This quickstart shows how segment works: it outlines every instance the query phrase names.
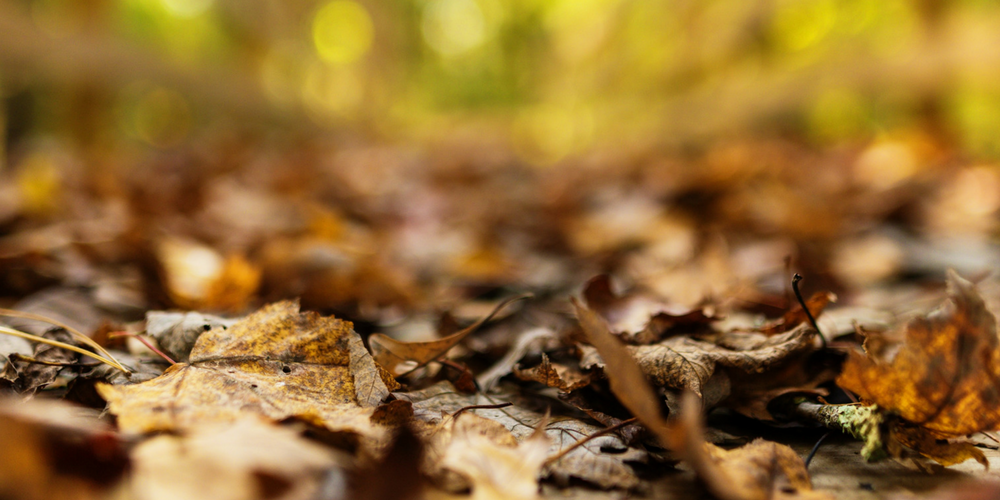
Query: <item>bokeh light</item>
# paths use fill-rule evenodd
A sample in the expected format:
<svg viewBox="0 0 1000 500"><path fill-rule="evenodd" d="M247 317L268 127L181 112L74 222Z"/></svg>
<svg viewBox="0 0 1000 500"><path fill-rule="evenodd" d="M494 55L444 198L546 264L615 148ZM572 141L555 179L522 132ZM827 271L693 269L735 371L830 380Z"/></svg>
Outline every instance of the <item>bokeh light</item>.
<svg viewBox="0 0 1000 500"><path fill-rule="evenodd" d="M336 0L323 5L317 12L312 23L312 34L316 50L321 58L332 64L348 64L357 61L370 49L374 36L374 26L368 11L359 3L349 0Z"/></svg>

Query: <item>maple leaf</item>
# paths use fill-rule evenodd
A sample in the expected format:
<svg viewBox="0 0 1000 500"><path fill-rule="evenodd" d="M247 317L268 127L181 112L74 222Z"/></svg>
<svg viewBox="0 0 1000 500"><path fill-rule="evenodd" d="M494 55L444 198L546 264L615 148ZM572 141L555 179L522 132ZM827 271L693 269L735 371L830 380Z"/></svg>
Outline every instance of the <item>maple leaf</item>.
<svg viewBox="0 0 1000 500"><path fill-rule="evenodd" d="M858 394L864 401L877 405L880 411L899 417L890 434L898 442L946 465L973 457L986 465L982 452L967 444L953 442L948 447L929 438L945 439L996 429L1000 424L1000 351L998 347L996 319L986 308L983 300L972 283L949 270L947 280L948 301L925 317L918 317L907 325L904 343L896 349L883 348L876 349L866 341L868 356L852 352L837 380L839 385ZM915 427L931 437L921 437Z"/></svg>
<svg viewBox="0 0 1000 500"><path fill-rule="evenodd" d="M311 312L300 313L297 301L284 301L269 305L229 327L217 327L199 337L191 353L189 362L172 366L159 377L139 384L120 386L98 384L97 391L109 404L109 411L118 416L118 427L125 432L145 432L189 427L207 422L233 421L248 414L255 414L276 420L298 416L322 425L338 422L360 432L370 427L368 421L372 408L381 402L396 385L394 380L373 361L349 322Z"/></svg>

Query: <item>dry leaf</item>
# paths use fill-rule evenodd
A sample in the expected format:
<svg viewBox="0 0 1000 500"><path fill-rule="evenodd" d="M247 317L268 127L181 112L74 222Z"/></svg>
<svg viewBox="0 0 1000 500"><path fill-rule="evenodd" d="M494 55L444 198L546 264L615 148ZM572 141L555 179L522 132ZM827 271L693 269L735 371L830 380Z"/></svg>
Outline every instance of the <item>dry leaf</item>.
<svg viewBox="0 0 1000 500"><path fill-rule="evenodd" d="M248 414L257 414L276 420L292 417L301 417L315 423L330 425L334 422L351 423L348 427L366 425L371 408L386 398L396 382L377 366L348 322L310 312L300 314L297 302L285 301L267 306L229 327L217 327L201 336L191 353L190 362L174 365L155 380L128 386L97 385L98 392L109 402L109 410L118 417L119 428L126 432L145 432L189 427L210 422L233 421Z"/></svg>
<svg viewBox="0 0 1000 500"><path fill-rule="evenodd" d="M682 336L669 338L653 345L626 347L628 355L640 366L643 373L657 386L679 390L690 389L701 398L703 389L720 367L735 376L762 373L812 349L815 332L806 324L792 331L768 337L761 334L737 332L732 332L722 337L715 343ZM589 369L594 367L603 368L606 363L598 349L594 349L583 346L582 368Z"/></svg>
<svg viewBox="0 0 1000 500"><path fill-rule="evenodd" d="M1000 353L998 346L996 321L972 283L949 271L948 278L948 301L925 317L916 318L907 325L905 342L897 349L884 348L865 356L852 352L837 382L840 386L857 393L861 398L902 419L902 427L916 426L938 439L954 438L976 432L994 430L1000 425ZM905 443L930 458L951 464L958 456L954 449L929 448L920 443L934 443L932 439L914 438L912 430L900 431L900 435L909 436ZM977 450L966 449L963 453L985 464L985 457Z"/></svg>
<svg viewBox="0 0 1000 500"><path fill-rule="evenodd" d="M107 498L109 492L127 472L130 462L123 442L106 426L80 408L58 401L35 400L24 402L2 399L0 403L0 497L24 500L76 499L82 500Z"/></svg>
<svg viewBox="0 0 1000 500"><path fill-rule="evenodd" d="M435 431L436 439L446 441L440 459L440 466L461 474L468 480L472 489L471 500L540 500L538 482L550 445L545 431L534 431L528 438L518 442L505 427L497 422L472 414L464 413L458 417L446 419Z"/></svg>
<svg viewBox="0 0 1000 500"><path fill-rule="evenodd" d="M260 269L241 256L236 254L225 257L211 247L191 240L179 238L165 238L159 242L156 250L167 291L173 301L182 306L194 309L205 309L238 311L244 308L256 292L261 282L262 273Z"/></svg>
<svg viewBox="0 0 1000 500"><path fill-rule="evenodd" d="M204 333L216 327L230 327L237 321L216 316L194 312L181 312L149 311L146 315L146 333L155 338L159 347L176 361L186 362L198 338Z"/></svg>
<svg viewBox="0 0 1000 500"><path fill-rule="evenodd" d="M786 332L808 321L808 316L800 304L796 304L781 317L762 326L755 330L767 334L773 334ZM814 318L818 319L821 314L829 303L836 302L837 298L835 294L828 292L816 292L805 302Z"/></svg>
<svg viewBox="0 0 1000 500"><path fill-rule="evenodd" d="M554 387L564 392L570 392L589 385L591 381L591 375L582 373L572 367L550 362L548 356L543 353L541 363L537 366L523 370L516 364L513 370L516 376L521 380L538 382L549 387Z"/></svg>
<svg viewBox="0 0 1000 500"><path fill-rule="evenodd" d="M400 376L412 371L440 357L470 334L474 332L510 303L525 298L525 296L517 296L504 301L497 305L491 313L464 329L440 339L423 342L402 342L381 334L374 334L369 337L369 343L374 359L382 366L386 367L393 376Z"/></svg>
<svg viewBox="0 0 1000 500"><path fill-rule="evenodd" d="M230 424L204 426L185 436L160 435L139 444L133 452L135 467L130 483L131 498L138 500L162 500L208 498L215 500L256 500L273 499L292 500L317 498L324 473L345 474L339 468L348 463L347 459L326 448L300 437L297 432L250 418Z"/></svg>
<svg viewBox="0 0 1000 500"><path fill-rule="evenodd" d="M571 478L579 479L603 488L631 488L639 484L638 478L626 462L644 462L648 459L644 451L627 447L618 435L608 434L591 440L570 452L546 468L545 474L565 483ZM489 396L460 394L447 382L441 382L420 391L393 394L398 398L413 402L415 417L422 421L438 425L456 412L474 405L490 405L518 400L511 394L504 392L494 393ZM528 439L543 420L544 414L528 410L522 404L498 409L469 409L463 412L489 419L501 425L520 441ZM603 429L571 417L551 415L544 427L550 443L545 459L555 456L578 441Z"/></svg>
<svg viewBox="0 0 1000 500"><path fill-rule="evenodd" d="M667 421L662 415L660 401L639 365L633 357L629 349L611 334L605 322L593 311L580 305L577 301L572 300L578 319L586 337L603 359L605 373L609 380L611 389L626 408L660 439L662 445L670 445L672 437Z"/></svg>
<svg viewBox="0 0 1000 500"><path fill-rule="evenodd" d="M630 344L650 344L658 341L669 333L676 331L692 331L706 328L710 322L718 319L711 307L701 307L692 309L669 304L649 294L637 293L621 296L614 293L611 286L610 276L603 274L591 279L586 285L583 293L587 306L599 314L607 321L612 332Z"/></svg>
<svg viewBox="0 0 1000 500"><path fill-rule="evenodd" d="M706 442L703 437L704 431L701 421L701 402L693 393L687 392L683 400L681 422L671 429L676 450L685 461L689 463L712 494L721 500L759 500L800 498L817 500L832 499L832 495L813 490L804 462L795 451L786 445L758 439L742 447L730 451Z"/></svg>

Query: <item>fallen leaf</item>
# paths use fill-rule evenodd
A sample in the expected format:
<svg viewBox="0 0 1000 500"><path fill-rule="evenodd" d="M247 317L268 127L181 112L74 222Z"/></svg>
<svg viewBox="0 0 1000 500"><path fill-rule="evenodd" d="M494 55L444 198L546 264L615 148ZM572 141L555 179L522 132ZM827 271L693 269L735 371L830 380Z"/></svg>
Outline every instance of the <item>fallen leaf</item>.
<svg viewBox="0 0 1000 500"><path fill-rule="evenodd" d="M658 438L664 446L669 446L673 438L669 430L670 426L662 415L660 401L646 377L645 373L633 357L629 349L610 333L606 323L593 311L583 306L574 299L573 304L580 324L587 339L602 359L612 392L618 397L622 404Z"/></svg>
<svg viewBox="0 0 1000 500"><path fill-rule="evenodd" d="M468 480L472 489L471 500L533 500L540 499L538 482L550 445L546 432L542 430L533 431L526 439L518 441L498 422L465 412L456 418L445 420L435 432L437 439L447 441L441 454L440 466L461 474ZM543 420L539 424L544 427L547 423Z"/></svg>
<svg viewBox="0 0 1000 500"><path fill-rule="evenodd" d="M716 342L694 339L686 336L672 337L651 345L625 347L627 353L640 366L642 371L654 385L679 390L691 390L701 397L703 389L720 367L734 376L763 373L783 363L793 357L813 349L814 330L808 325L801 325L793 331L768 337L761 334L742 332L732 332L722 337ZM582 346L581 367L585 369L602 368L606 363L598 349Z"/></svg>
<svg viewBox="0 0 1000 500"><path fill-rule="evenodd" d="M711 307L688 308L670 304L650 294L635 292L621 297L612 290L610 276L603 274L591 279L585 286L583 295L588 307L602 316L608 323L612 333L628 343L644 345L659 341L668 334L682 331L688 332L707 328L710 322L718 319Z"/></svg>
<svg viewBox="0 0 1000 500"><path fill-rule="evenodd" d="M239 254L224 256L211 247L188 239L169 237L161 240L158 244L156 250L167 292L172 300L181 306L196 309L205 309L238 311L244 308L256 292L261 283L262 271Z"/></svg>
<svg viewBox="0 0 1000 500"><path fill-rule="evenodd" d="M638 478L627 462L644 462L648 460L645 452L627 446L618 435L608 434L591 440L571 451L545 469L545 475L566 483L571 478L580 479L603 488L631 488L639 484ZM518 400L515 395L502 390L488 395L467 395L459 393L447 382L441 382L420 391L393 393L396 397L413 403L415 417L423 422L438 425L460 410L478 405L491 405ZM530 410L521 405L497 409L466 409L462 414L469 413L492 420L505 428L519 441L527 440L546 416L542 413ZM545 432L550 442L546 455L546 459L557 455L580 440L602 430L602 428L568 416L551 415L545 426Z"/></svg>
<svg viewBox="0 0 1000 500"><path fill-rule="evenodd" d="M130 464L125 445L107 426L77 407L60 401L33 400L25 402L2 399L0 405L0 497L27 500L43 500L68 498L84 500L106 498L127 472Z"/></svg>
<svg viewBox="0 0 1000 500"><path fill-rule="evenodd" d="M683 398L680 423L671 429L675 450L695 471L698 476L712 494L721 500L756 500L801 498L810 499L832 499L833 495L812 490L811 482L803 460L793 449L785 445L758 438L745 446L730 451L706 442L703 437L704 431L701 421L701 401L689 391Z"/></svg>
<svg viewBox="0 0 1000 500"><path fill-rule="evenodd" d="M188 498L210 498L218 500L296 499L317 498L325 474L345 474L342 468L349 463L345 457L299 436L296 431L250 418L228 424L203 426L184 436L163 435L152 438L138 445L132 454L136 466L128 486L134 500L162 500Z"/></svg>
<svg viewBox="0 0 1000 500"><path fill-rule="evenodd" d="M144 432L185 428L210 422L234 421L248 414L260 415L276 420L292 417L302 417L315 423L330 425L336 421L365 423L373 408L387 397L396 382L375 364L349 322L308 312L300 314L297 302L283 301L265 307L228 328L217 327L199 337L188 362L172 366L161 376L143 383L124 386L97 384L98 393L109 402L109 411L118 416L118 427L125 432Z"/></svg>
<svg viewBox="0 0 1000 500"><path fill-rule="evenodd" d="M491 313L466 328L440 339L422 342L402 342L381 334L374 334L369 337L369 345L374 359L382 366L386 367L392 375L398 377L414 370L442 356L466 337L477 330L507 305L527 297L522 295L505 300L495 307Z"/></svg>
<svg viewBox="0 0 1000 500"><path fill-rule="evenodd" d="M195 312L181 312L151 311L146 314L146 333L155 339L160 348L178 362L186 362L195 343L202 334L216 327L231 327L237 320L228 319L217 316Z"/></svg>
<svg viewBox="0 0 1000 500"><path fill-rule="evenodd" d="M756 329L756 331L766 334L773 334L786 332L808 321L808 316L800 304L795 304L792 308L787 311L782 317L767 323ZM837 300L837 296L829 292L817 292L810 297L806 302L810 312L817 320L828 304Z"/></svg>
<svg viewBox="0 0 1000 500"><path fill-rule="evenodd" d="M917 427L938 439L954 438L981 431L995 430L1000 424L1000 356L995 317L986 308L983 300L972 283L948 271L948 301L926 316L914 319L907 325L905 342L897 348L871 348L868 356L851 353L837 382L842 387L856 393L864 400L901 419L900 429L911 426ZM921 444L936 441L914 438L912 430L906 430L906 445L929 457L944 463L952 463L958 457L953 449L929 448ZM985 464L985 458L979 450L966 450L966 458L974 458Z"/></svg>
<svg viewBox="0 0 1000 500"><path fill-rule="evenodd" d="M11 353L9 360L0 376L11 383L13 390L21 394L29 395L55 382L60 373L69 365L76 363L81 356L77 353L55 346L40 343L35 346L33 356L29 357ZM57 328L45 332L42 337L74 346L81 347L74 337L63 329Z"/></svg>
<svg viewBox="0 0 1000 500"><path fill-rule="evenodd" d="M513 370L516 376L521 380L538 382L549 387L554 387L564 392L570 392L589 385L591 381L591 375L582 373L572 367L550 362L548 356L543 353L541 363L537 366L523 370L516 364Z"/></svg>

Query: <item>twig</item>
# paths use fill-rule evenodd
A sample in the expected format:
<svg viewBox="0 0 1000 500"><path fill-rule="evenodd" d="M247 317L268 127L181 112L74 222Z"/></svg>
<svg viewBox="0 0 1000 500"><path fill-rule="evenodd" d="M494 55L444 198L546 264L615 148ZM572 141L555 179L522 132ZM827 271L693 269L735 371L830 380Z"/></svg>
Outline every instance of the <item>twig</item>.
<svg viewBox="0 0 1000 500"><path fill-rule="evenodd" d="M793 275L792 282L792 287L795 295L799 303L803 309L808 319L820 337L823 349L827 348L827 343L825 337L820 330L816 321L803 298L798 287L798 282L804 278L799 274L797 273Z"/></svg>
<svg viewBox="0 0 1000 500"><path fill-rule="evenodd" d="M457 419L458 416L464 412L469 410L486 409L498 409L507 407L512 406L513 403L507 402L505 403L496 404L490 405L474 405L468 406L461 408L451 415L453 419Z"/></svg>
<svg viewBox="0 0 1000 500"><path fill-rule="evenodd" d="M626 426L638 422L637 418L634 417L620 422L619 423L596 432L576 442L556 455L546 460L543 465L548 466L556 462L574 450L582 446L588 442L596 438L616 431Z"/></svg>
<svg viewBox="0 0 1000 500"><path fill-rule="evenodd" d="M807 456L804 461L804 466L808 469L809 465L814 457L820 446L823 442L832 432L828 431L820 437L811 450Z"/></svg>

